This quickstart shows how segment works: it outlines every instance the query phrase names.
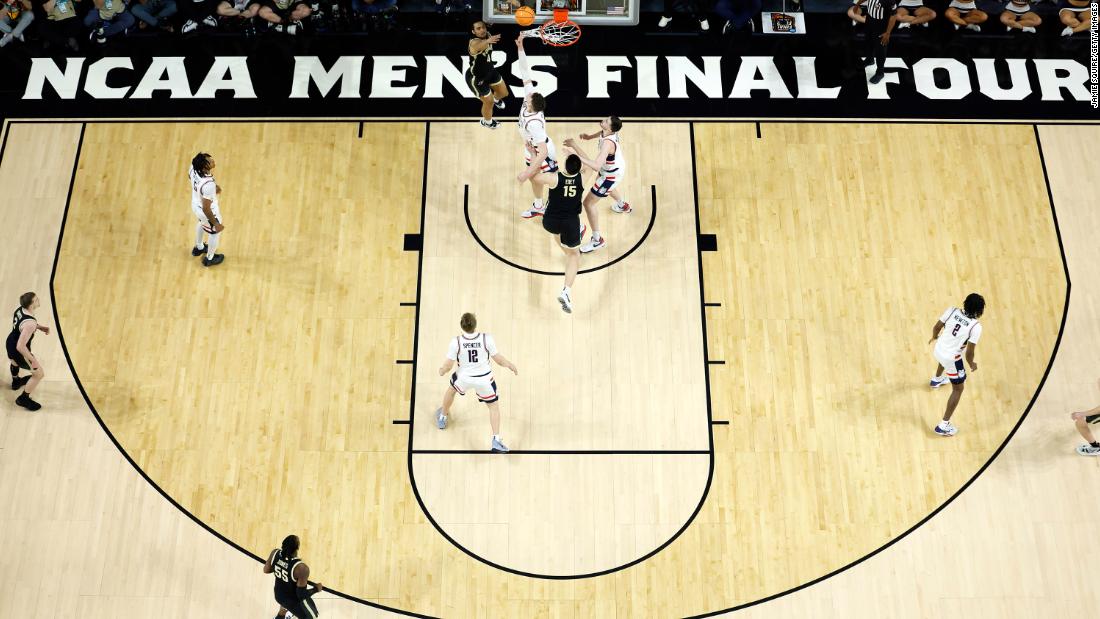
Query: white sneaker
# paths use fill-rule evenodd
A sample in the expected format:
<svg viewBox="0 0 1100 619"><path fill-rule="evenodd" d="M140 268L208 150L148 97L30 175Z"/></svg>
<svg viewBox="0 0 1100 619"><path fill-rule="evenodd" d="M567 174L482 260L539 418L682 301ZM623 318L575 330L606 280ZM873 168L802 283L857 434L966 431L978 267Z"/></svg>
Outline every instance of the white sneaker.
<svg viewBox="0 0 1100 619"><path fill-rule="evenodd" d="M198 24L193 20L187 20L182 27L181 33L186 34L193 32L197 29Z"/></svg>
<svg viewBox="0 0 1100 619"><path fill-rule="evenodd" d="M1078 446L1076 450L1078 454L1085 456L1100 456L1100 448L1094 447L1090 444L1086 443Z"/></svg>
<svg viewBox="0 0 1100 619"><path fill-rule="evenodd" d="M668 26L672 19L671 17L666 17L662 16L658 23L658 28L663 29Z"/></svg>
<svg viewBox="0 0 1100 619"><path fill-rule="evenodd" d="M709 31L709 21L705 18L701 20L700 19L699 23L701 31L705 32Z"/></svg>
<svg viewBox="0 0 1100 619"><path fill-rule="evenodd" d="M929 384L931 388L935 389L948 383L948 379L944 376L940 376L938 377L934 377L930 380Z"/></svg>
<svg viewBox="0 0 1100 619"><path fill-rule="evenodd" d="M537 216L543 216L546 211L545 205L542 207L535 207L533 203L531 208L522 212L521 215L524 219L530 219Z"/></svg>
<svg viewBox="0 0 1100 619"><path fill-rule="evenodd" d="M897 27L899 30L902 29L910 28L911 27L911 23L907 22L897 22Z"/></svg>
<svg viewBox="0 0 1100 619"><path fill-rule="evenodd" d="M1061 36L1070 36L1075 33L1073 33L1073 28L1071 27L1067 27L1061 32Z"/></svg>
<svg viewBox="0 0 1100 619"><path fill-rule="evenodd" d="M497 120L493 119L487 121L481 118L480 122L481 126L494 130L498 128L500 124Z"/></svg>
<svg viewBox="0 0 1100 619"><path fill-rule="evenodd" d="M213 15L209 15L202 20L202 23L212 28L216 28L218 25L218 21Z"/></svg>
<svg viewBox="0 0 1100 619"><path fill-rule="evenodd" d="M1024 27L1023 26L1022 31L1026 33L1032 33L1032 34L1036 33L1036 28L1034 27Z"/></svg>
<svg viewBox="0 0 1100 619"><path fill-rule="evenodd" d="M979 32L982 30L981 29L980 25L976 24L970 24L966 26L966 28L975 32Z"/></svg>
<svg viewBox="0 0 1100 619"><path fill-rule="evenodd" d="M632 208L628 202L622 202L621 206L617 203L612 205L611 210L617 213L625 213L627 214L632 212Z"/></svg>
<svg viewBox="0 0 1100 619"><path fill-rule="evenodd" d="M606 246L606 238L601 236L596 240L591 240L580 248L580 252L584 254L590 253Z"/></svg>
<svg viewBox="0 0 1100 619"><path fill-rule="evenodd" d="M557 299L561 305L563 311L567 313L572 313L572 305L570 295L563 289L558 295Z"/></svg>
<svg viewBox="0 0 1100 619"><path fill-rule="evenodd" d="M948 437L953 436L957 433L958 429L954 425L949 422L941 422L933 429L937 434Z"/></svg>

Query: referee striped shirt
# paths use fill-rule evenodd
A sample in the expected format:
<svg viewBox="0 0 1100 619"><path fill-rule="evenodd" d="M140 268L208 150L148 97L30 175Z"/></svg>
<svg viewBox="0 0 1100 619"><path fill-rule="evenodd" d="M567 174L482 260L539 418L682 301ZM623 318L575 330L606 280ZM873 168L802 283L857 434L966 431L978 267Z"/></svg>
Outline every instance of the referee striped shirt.
<svg viewBox="0 0 1100 619"><path fill-rule="evenodd" d="M866 0L865 5L868 18L878 20L885 20L889 15L893 15L896 9L896 0Z"/></svg>

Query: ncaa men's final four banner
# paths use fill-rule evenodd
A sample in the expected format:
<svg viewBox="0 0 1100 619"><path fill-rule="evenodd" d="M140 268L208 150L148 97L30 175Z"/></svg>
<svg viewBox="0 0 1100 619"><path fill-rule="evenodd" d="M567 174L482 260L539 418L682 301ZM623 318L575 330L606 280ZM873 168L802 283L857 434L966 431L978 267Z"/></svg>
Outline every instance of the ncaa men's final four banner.
<svg viewBox="0 0 1100 619"><path fill-rule="evenodd" d="M1059 46L1050 54L1033 46L1030 58L998 38L970 49L937 46L926 56L918 44L891 44L884 81L869 85L856 39L832 47L815 38L775 36L734 41L717 37L643 37L633 29L607 28L571 48L530 48L529 61L538 89L547 96L553 117L593 117L609 114L640 118L886 118L1055 120L1094 120L1095 74L1087 38L1074 47ZM408 33L400 38L371 38L365 54L364 39L334 35L307 40L289 38L182 40L130 39L123 55L8 58L8 74L0 93L5 117L18 117L427 117L475 115L477 107L462 75L468 64L464 34L432 37ZM523 96L513 51L496 50L492 56L517 98ZM943 55L958 48L975 54ZM452 48L456 53L423 53Z"/></svg>

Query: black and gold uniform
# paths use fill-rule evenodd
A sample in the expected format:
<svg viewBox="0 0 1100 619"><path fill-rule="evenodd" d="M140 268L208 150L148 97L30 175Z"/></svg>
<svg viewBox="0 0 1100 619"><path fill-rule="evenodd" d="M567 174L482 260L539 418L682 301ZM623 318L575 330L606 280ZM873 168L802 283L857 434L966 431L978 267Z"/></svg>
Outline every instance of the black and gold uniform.
<svg viewBox="0 0 1100 619"><path fill-rule="evenodd" d="M545 230L554 234L560 234L561 245L571 248L577 248L581 242L580 215L582 208L583 179L579 173L571 175L559 170L556 186L549 190L547 204L542 223Z"/></svg>
<svg viewBox="0 0 1100 619"><path fill-rule="evenodd" d="M299 619L309 619L316 618L319 614L316 605L310 596L299 598L297 583L294 577L294 570L302 561L298 556L286 558L281 550L275 550L271 561L275 577L274 593L276 601Z"/></svg>
<svg viewBox="0 0 1100 619"><path fill-rule="evenodd" d="M29 360L25 359L21 353L17 350L17 345L23 323L27 321L34 321L37 327L36 319L31 315L27 313L20 307L15 310L12 321L13 327L6 340L6 351L9 359L20 368L30 370ZM27 349L30 350L34 335L33 332L27 343Z"/></svg>
<svg viewBox="0 0 1100 619"><path fill-rule="evenodd" d="M478 54L470 54L471 58L470 66L465 75L466 80L474 94L480 98L491 94L493 85L503 82L503 78L496 69L492 61L491 56L493 49L492 44L488 46Z"/></svg>

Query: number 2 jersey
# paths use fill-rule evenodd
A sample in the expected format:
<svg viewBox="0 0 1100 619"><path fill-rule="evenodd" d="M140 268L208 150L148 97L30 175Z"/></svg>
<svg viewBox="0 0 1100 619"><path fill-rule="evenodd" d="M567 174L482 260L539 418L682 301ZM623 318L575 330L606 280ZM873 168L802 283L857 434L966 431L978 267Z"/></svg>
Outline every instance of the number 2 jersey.
<svg viewBox="0 0 1100 619"><path fill-rule="evenodd" d="M447 358L456 361L458 368L457 373L459 377L470 378L484 377L491 374L491 357L496 355L498 351L494 340L491 335L483 333L476 333L472 334L461 334L452 339L450 343Z"/></svg>
<svg viewBox="0 0 1100 619"><path fill-rule="evenodd" d="M935 346L935 354L942 358L959 358L968 342L977 344L981 336L982 327L977 319L967 317L960 308L949 307L939 319L945 325L939 336Z"/></svg>

